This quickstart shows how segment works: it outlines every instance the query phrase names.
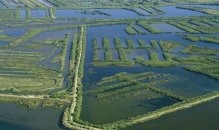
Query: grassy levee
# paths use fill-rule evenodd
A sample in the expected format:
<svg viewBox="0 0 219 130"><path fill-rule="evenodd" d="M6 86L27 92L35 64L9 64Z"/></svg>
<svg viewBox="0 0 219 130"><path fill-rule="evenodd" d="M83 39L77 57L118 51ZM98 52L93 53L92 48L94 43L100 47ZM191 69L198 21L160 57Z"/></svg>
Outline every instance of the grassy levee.
<svg viewBox="0 0 219 130"><path fill-rule="evenodd" d="M134 43L132 42L135 42L131 39L126 39L126 44L129 49L133 49L134 47Z"/></svg>
<svg viewBox="0 0 219 130"><path fill-rule="evenodd" d="M11 21L17 19L15 20L19 19L20 15L20 9L16 8L18 9L13 10L15 9L1 9L0 18L0 22L2 20L9 21L10 20Z"/></svg>
<svg viewBox="0 0 219 130"><path fill-rule="evenodd" d="M103 78L100 82L97 83L98 87L96 89L86 92L86 94L95 94L97 98L101 98L115 95L132 91L142 89L140 90L148 89L156 93L166 96L171 97L179 101L181 101L185 100L185 98L175 94L173 92L155 87L153 86L160 84L167 82L168 82L175 79L175 77L168 74L162 74L150 72L141 73L137 74L130 74L123 72L124 73L119 73L112 76ZM148 80L147 84L146 82L145 84L145 80ZM104 86L104 83L108 83L106 84Z"/></svg>
<svg viewBox="0 0 219 130"><path fill-rule="evenodd" d="M51 97L48 95L20 95L4 94L0 94L0 102L11 102L15 103L24 108L29 109L35 109L39 107L49 107L54 106L58 108L60 108L70 103L70 100L66 99L63 99Z"/></svg>
<svg viewBox="0 0 219 130"><path fill-rule="evenodd" d="M164 53L165 61L160 60L158 56L157 52L153 51L150 51L149 54L150 60L146 61L141 61L141 64L145 65L143 66L156 67L164 67L162 68L169 67L173 67L178 65L178 62L174 61L176 59L174 59L172 54L168 53Z"/></svg>
<svg viewBox="0 0 219 130"><path fill-rule="evenodd" d="M214 57L204 56L190 56L187 58L173 57L173 59L179 62L181 63L179 64L186 64L195 65L210 64L214 64L215 62L215 58Z"/></svg>
<svg viewBox="0 0 219 130"><path fill-rule="evenodd" d="M193 10L191 11L196 11L211 15L219 15L219 13L217 9L205 8L201 7L189 6L177 6L176 8L182 9Z"/></svg>
<svg viewBox="0 0 219 130"><path fill-rule="evenodd" d="M61 53L61 58L60 56L61 64L61 72L65 71L64 70L65 65L65 61L67 57L66 53L67 55L67 50L68 44L70 44L72 43L69 43L69 39L70 35L69 37L70 34L66 34L64 40L63 44L64 43Z"/></svg>
<svg viewBox="0 0 219 130"><path fill-rule="evenodd" d="M215 64L213 63L209 64L204 64L193 66L187 66L186 69L190 71L199 73L204 74L218 81L219 81L219 73L218 75L219 64L217 63Z"/></svg>
<svg viewBox="0 0 219 130"><path fill-rule="evenodd" d="M179 28L187 32L192 33L201 33L199 31L195 30L194 29L181 24L178 22L170 21L172 22L168 22L168 24L170 24Z"/></svg>
<svg viewBox="0 0 219 130"><path fill-rule="evenodd" d="M170 91L161 89L156 87L151 86L147 86L148 90L149 88L150 90L163 95L170 97L179 101L182 101L186 99L187 98L185 98L181 96L177 95ZM165 82L165 81L166 80L161 81L163 80L160 81L156 81L158 82L162 82L160 83ZM171 80L171 78L168 78L166 81Z"/></svg>
<svg viewBox="0 0 219 130"><path fill-rule="evenodd" d="M105 61L112 61L113 59L113 55L111 49L106 49L104 53L104 57Z"/></svg>
<svg viewBox="0 0 219 130"><path fill-rule="evenodd" d="M110 49L110 41L108 37L103 37L102 40L102 45L103 49Z"/></svg>
<svg viewBox="0 0 219 130"><path fill-rule="evenodd" d="M31 9L28 7L25 8L26 15L26 19L30 19L31 17Z"/></svg>
<svg viewBox="0 0 219 130"><path fill-rule="evenodd" d="M176 103L170 106L164 107L155 111L147 113L147 114L140 115L135 117L131 117L127 119L114 122L114 123L105 124L105 126L109 129L120 129L140 123L152 120L168 114L171 113L182 110L190 108L198 105L215 99L219 97L219 92L217 91L215 92L209 93L204 95L192 98L190 98L178 103Z"/></svg>
<svg viewBox="0 0 219 130"><path fill-rule="evenodd" d="M106 90L115 88L120 87L126 85L132 84L137 82L138 81L151 78L155 78L156 76L160 76L158 75L154 75L154 73L150 72L146 73L142 73L144 74L130 76L122 75L124 77L118 77L118 79L113 79L116 80L120 80L121 82L115 84L111 84L106 86L97 87L99 88L96 89L88 92L90 93L94 93L101 92Z"/></svg>
<svg viewBox="0 0 219 130"><path fill-rule="evenodd" d="M98 51L97 53L98 45L97 38L94 38L93 41L93 61L97 61L98 59Z"/></svg>
<svg viewBox="0 0 219 130"><path fill-rule="evenodd" d="M82 26L80 29L80 34L77 45L76 59L76 63L75 67L73 83L72 90L72 101L70 107L65 109L62 120L63 125L68 128L73 130L77 129L78 130L90 129L93 130L97 130L99 129L85 124L84 123L84 122L79 119L81 111L82 99L82 85L81 81L83 76L83 70L85 53L86 45L86 27Z"/></svg>
<svg viewBox="0 0 219 130"><path fill-rule="evenodd" d="M113 56L110 46L110 41L108 37L103 37L102 41L103 47L104 51L105 49L104 56L105 61L112 61L113 60Z"/></svg>
<svg viewBox="0 0 219 130"><path fill-rule="evenodd" d="M27 32L27 33L20 37L16 39L9 44L10 46L15 47L26 41L35 36L43 31L43 29L32 29Z"/></svg>
<svg viewBox="0 0 219 130"><path fill-rule="evenodd" d="M47 7L43 4L37 1L33 0L19 0L20 2L31 8L40 7L40 8L44 8Z"/></svg>
<svg viewBox="0 0 219 130"><path fill-rule="evenodd" d="M105 84L103 83L107 83L115 81L122 80L126 79L133 78L140 76L143 76L154 73L152 72L146 72L139 74L133 74L129 76L127 76L127 72L119 72L121 73L116 73L116 74L112 76L106 77L101 78L101 81L96 84L99 85L99 86Z"/></svg>
<svg viewBox="0 0 219 130"><path fill-rule="evenodd" d="M56 9L52 7L50 8L49 9L49 16L50 18L55 19L56 18L55 15Z"/></svg>
<svg viewBox="0 0 219 130"><path fill-rule="evenodd" d="M68 25L70 26L59 26L55 27L41 28L30 29L29 31L22 36L12 41L12 42L8 45L12 47L16 47L18 46L26 41L27 41L32 38L38 34L39 34L45 31L61 30L63 29L74 28L79 27L76 25L77 26L73 25Z"/></svg>
<svg viewBox="0 0 219 130"><path fill-rule="evenodd" d="M213 49L206 47L205 48L199 47L195 45L189 45L181 52L184 53L191 54L195 54L210 55L217 55L215 54L219 53L219 51L217 49Z"/></svg>
<svg viewBox="0 0 219 130"><path fill-rule="evenodd" d="M138 21L138 23L137 24L146 30L152 33L160 33L160 30L157 29L152 27L152 26L149 25L151 24L146 21Z"/></svg>
<svg viewBox="0 0 219 130"><path fill-rule="evenodd" d="M120 66L127 66L125 67L129 66L130 67L134 66L134 62L130 61L93 61L93 65L96 66L113 66L111 65Z"/></svg>
<svg viewBox="0 0 219 130"><path fill-rule="evenodd" d="M139 39L138 42L139 47L142 48L146 48L147 47L145 41L141 39Z"/></svg>
<svg viewBox="0 0 219 130"><path fill-rule="evenodd" d="M160 46L163 51L166 52L170 52L181 44L178 43L173 41L159 41Z"/></svg>
<svg viewBox="0 0 219 130"><path fill-rule="evenodd" d="M128 62L127 54L126 53L124 49L123 48L119 48L117 49L119 54L119 59L123 62Z"/></svg>
<svg viewBox="0 0 219 130"><path fill-rule="evenodd" d="M152 85L156 85L167 82L173 79L170 78L164 79L153 81L146 83L137 82L140 80L148 79L144 77L142 78L139 79L139 80L127 81L127 84L118 89L114 90L115 91L104 92L97 95L97 98L101 98L114 95L118 94L132 91L137 90L141 88L147 88L157 93L172 97L172 98L176 99L180 101L181 101L185 98L176 95L170 92L159 89L152 87L150 86ZM121 87L120 85L119 87Z"/></svg>
<svg viewBox="0 0 219 130"><path fill-rule="evenodd" d="M74 33L73 43L71 51L70 64L70 69L69 69L71 74L75 74L72 72L74 72L74 68L76 63L76 55L77 49L76 51L78 39L78 36L79 38L78 33Z"/></svg>
<svg viewBox="0 0 219 130"><path fill-rule="evenodd" d="M185 39L187 39L194 42L201 41L212 43L214 43L219 44L219 38L216 36L199 36L187 35L186 34Z"/></svg>
<svg viewBox="0 0 219 130"><path fill-rule="evenodd" d="M156 49L159 48L158 41L154 40L151 40L150 43L152 47Z"/></svg>
<svg viewBox="0 0 219 130"><path fill-rule="evenodd" d="M119 37L115 37L114 40L114 44L117 49L120 48L122 48L121 41L121 39Z"/></svg>
<svg viewBox="0 0 219 130"><path fill-rule="evenodd" d="M133 27L133 25L129 25L125 28L125 32L130 35L136 35L138 33Z"/></svg>

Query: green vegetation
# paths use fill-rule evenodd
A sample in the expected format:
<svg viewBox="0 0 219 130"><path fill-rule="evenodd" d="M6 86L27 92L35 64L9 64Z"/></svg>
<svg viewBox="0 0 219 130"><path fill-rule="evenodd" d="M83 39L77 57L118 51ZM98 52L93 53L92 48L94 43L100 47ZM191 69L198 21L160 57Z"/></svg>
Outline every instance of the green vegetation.
<svg viewBox="0 0 219 130"><path fill-rule="evenodd" d="M164 53L165 60L164 61L160 60L156 52L152 51L149 53L150 59L149 61L144 61L141 63L145 66L154 67L173 67L178 65L178 62L172 60L173 56L172 55L168 53Z"/></svg>
<svg viewBox="0 0 219 130"><path fill-rule="evenodd" d="M185 38L191 41L195 42L200 41L212 43L219 43L219 38L216 36L198 36L190 35L186 35Z"/></svg>
<svg viewBox="0 0 219 130"><path fill-rule="evenodd" d="M211 46L202 46L209 43L202 43L199 45L198 41L213 43L219 43L218 35L219 29L218 10L207 8L188 6L179 8L184 8L209 14L204 16L166 17L161 17L158 15L166 13L159 8L165 5L187 4L196 3L196 4L205 3L218 4L212 0L205 1L201 0L180 1L158 0L145 1L139 0L132 1L128 0L107 0L101 1L91 0L87 1L83 0L42 0L45 2L34 0L1 0L0 7L8 9L1 9L0 18L0 40L0 101L9 102L15 102L21 106L29 109L33 109L39 107L57 106L59 108L68 105L63 114L62 124L69 129L121 129L134 124L151 120L170 113L184 109L218 98L219 96L217 91L193 98L186 98L176 94L176 90L172 91L167 87L159 87L167 85L176 85L181 77L177 77L173 75L150 72L131 73L112 71L113 75L106 77L92 77L95 82L83 89L83 83L84 69L86 49L86 44L88 45L87 52L88 58L92 57L93 63L86 62L86 70L90 75L99 72L92 68L105 69L111 68L119 65L122 69L115 67L119 71L124 71L131 67L135 66L133 72L139 65L151 67L157 72L159 67L173 67L177 66L186 70L206 75L218 81L219 81L218 49ZM163 107L147 113L126 118L121 120L115 118L112 123L100 124L96 124L86 121L81 117L82 111L82 103L85 97L85 106L89 95L92 100L91 105L103 105L113 105L109 103L119 103L129 99L134 100L141 97L141 100L147 99L154 100L167 97L174 100L175 104ZM56 18L56 11L62 9L80 9L82 13L91 15L102 14L100 15L111 16L100 9L103 8L116 9L128 9L142 16L148 16L157 15L156 17L124 18L68 18ZM156 23L168 23L185 31L184 33L180 33L167 34L167 36L176 36L175 40L177 40L183 37L193 42L198 42L193 45L176 41L165 40L160 41L155 38L166 39L166 37L160 36L161 31L150 25ZM117 25L119 24L128 26L120 30L105 32L93 32L92 27L112 25ZM31 9L46 10L46 17L41 19L37 18L32 18ZM88 32L95 34L93 39L86 31L86 26L90 27ZM26 18L20 18L22 12L26 12ZM28 31L22 35L19 29L25 29ZM100 61L99 52L103 53L103 58ZM154 34L144 35L147 31ZM16 7L14 3L19 4L19 7ZM93 65L98 67L88 68ZM144 10L147 12L150 14L144 14ZM146 41L150 41L149 47ZM90 79L85 78L88 83ZM124 35L124 31L129 35ZM112 35L106 33L116 33ZM91 41L86 42L87 38ZM53 32L60 30L60 32Z"/></svg>
<svg viewBox="0 0 219 130"><path fill-rule="evenodd" d="M149 53L150 59L153 63L154 62L159 61L159 58L156 52L152 51Z"/></svg>
<svg viewBox="0 0 219 130"><path fill-rule="evenodd" d="M170 52L174 49L180 45L181 44L171 41L159 41L160 46L163 51L166 52Z"/></svg>
<svg viewBox="0 0 219 130"><path fill-rule="evenodd" d="M103 49L110 49L110 42L109 38L105 37L103 37L102 41L103 45Z"/></svg>
<svg viewBox="0 0 219 130"><path fill-rule="evenodd" d="M98 60L98 54L97 49L98 47L97 46L98 42L97 44L97 39L95 39L97 38L93 39L93 61L94 61Z"/></svg>
<svg viewBox="0 0 219 130"><path fill-rule="evenodd" d="M179 28L187 32L192 33L198 33L200 32L194 29L195 28L188 27L184 25L180 22L176 22L172 21L174 22L170 22L168 23Z"/></svg>
<svg viewBox="0 0 219 130"><path fill-rule="evenodd" d="M188 58L184 58L174 57L173 59L179 62L181 63L179 64L197 64L195 65L204 64L210 64L215 62L215 58L214 57L204 56L189 56Z"/></svg>
<svg viewBox="0 0 219 130"><path fill-rule="evenodd" d="M50 8L49 11L49 16L53 19L57 18L55 17L55 13L56 9L54 8Z"/></svg>
<svg viewBox="0 0 219 130"><path fill-rule="evenodd" d="M114 40L115 47L117 48L117 49L122 47L121 43L121 39L119 37L115 37Z"/></svg>
<svg viewBox="0 0 219 130"><path fill-rule="evenodd" d="M42 29L32 29L30 30L25 34L21 37L16 39L9 44L14 47L15 47L25 42L26 41L27 41L31 38L35 36L45 30Z"/></svg>
<svg viewBox="0 0 219 130"><path fill-rule="evenodd" d="M138 25L145 29L146 30L152 33L160 33L160 31L156 29L149 25L151 24L146 21L138 21Z"/></svg>
<svg viewBox="0 0 219 130"><path fill-rule="evenodd" d="M26 15L26 19L30 19L31 17L31 9L29 8L25 8Z"/></svg>
<svg viewBox="0 0 219 130"><path fill-rule="evenodd" d="M135 48L134 47L134 44L132 39L126 39L126 43L128 48L131 49Z"/></svg>
<svg viewBox="0 0 219 130"><path fill-rule="evenodd" d="M206 47L204 48L199 47L194 45L190 45L188 46L182 51L183 53L194 54L210 55L217 55L215 54L219 53L219 51L215 49L211 49Z"/></svg>
<svg viewBox="0 0 219 130"><path fill-rule="evenodd" d="M64 100L55 98L45 97L36 96L30 95L32 96L25 96L27 97L23 96L9 95L0 94L0 102L14 102L20 106L27 109L35 109L41 107L48 107L55 106L57 108L63 108L68 103L70 102L68 100Z"/></svg>
<svg viewBox="0 0 219 130"><path fill-rule="evenodd" d="M146 44L144 40L140 39L141 40L138 40L139 47L141 48L145 48L146 46Z"/></svg>
<svg viewBox="0 0 219 130"><path fill-rule="evenodd" d="M106 49L105 52L104 56L106 61L112 61L113 59L112 51L110 49Z"/></svg>
<svg viewBox="0 0 219 130"><path fill-rule="evenodd" d="M130 74L122 72L122 73L115 74L114 76L106 77L102 79L98 84L97 82L98 85L97 89L91 91L86 93L95 93L97 98L101 98L111 96L115 96L122 93L126 93L131 91L143 89L148 89L156 93L171 97L177 100L184 100L184 98L176 95L173 93L169 91L162 90L152 86L164 83L174 79L175 78L167 74L157 74L152 72L148 72L136 74ZM110 84L108 85L104 85L104 83ZM116 84L115 82L116 80Z"/></svg>
<svg viewBox="0 0 219 130"><path fill-rule="evenodd" d="M86 27L82 26L80 29L79 36L80 34L79 40L78 38L76 57L76 64L74 74L74 80L72 88L72 102L69 108L66 108L65 112L64 110L63 118L62 122L65 126L66 127L70 129L80 129L85 127L89 129L93 127L85 126L78 123L82 123L84 122L79 119L80 116L82 103L82 83L81 83L83 76L83 70L85 54L86 44Z"/></svg>
<svg viewBox="0 0 219 130"><path fill-rule="evenodd" d="M124 62L128 61L128 60L125 50L123 48L119 48L117 49L119 54L119 59Z"/></svg>
<svg viewBox="0 0 219 130"><path fill-rule="evenodd" d="M19 11L21 10L17 9L15 10L13 9L1 9L0 17L0 21L3 20L14 20L18 19L19 14L20 12Z"/></svg>
<svg viewBox="0 0 219 130"><path fill-rule="evenodd" d="M125 32L128 34L132 35L136 35L137 33L135 30L135 28L134 30L132 25L128 25L125 29Z"/></svg>
<svg viewBox="0 0 219 130"><path fill-rule="evenodd" d="M208 14L213 15L219 15L219 13L217 9L206 8L202 7L188 6L181 6L176 8L185 9L196 11L197 11Z"/></svg>
<svg viewBox="0 0 219 130"><path fill-rule="evenodd" d="M156 49L157 48L159 48L158 42L155 40L151 40L150 42L152 47Z"/></svg>
<svg viewBox="0 0 219 130"><path fill-rule="evenodd" d="M113 57L112 52L110 48L110 42L109 38L105 37L103 37L103 42L102 40L103 45L103 49L105 49L104 58L106 61L112 61L113 59Z"/></svg>
<svg viewBox="0 0 219 130"><path fill-rule="evenodd" d="M125 32L130 35L142 34L146 34L147 33L137 27L137 25L129 25L125 28Z"/></svg>
<svg viewBox="0 0 219 130"><path fill-rule="evenodd" d="M217 63L215 64L203 64L205 65L201 64L203 65L190 66L186 67L187 70L195 72L204 74L210 76L212 78L217 79L215 80L219 81L219 73L218 75L219 64Z"/></svg>
<svg viewBox="0 0 219 130"><path fill-rule="evenodd" d="M200 96L192 98L186 100L169 106L161 108L161 109L141 115L127 119L123 120L108 124L106 125L110 128L108 129L121 128L119 129L139 123L152 120L154 119L170 113L181 110L189 108L197 105L202 103L210 101L219 97L219 93L217 92L214 92Z"/></svg>

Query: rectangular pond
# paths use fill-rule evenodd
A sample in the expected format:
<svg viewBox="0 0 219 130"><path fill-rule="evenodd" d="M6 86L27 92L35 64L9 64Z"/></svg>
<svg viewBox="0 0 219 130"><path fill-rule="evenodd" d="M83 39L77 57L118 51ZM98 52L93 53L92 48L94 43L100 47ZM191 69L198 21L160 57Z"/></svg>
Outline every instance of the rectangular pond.
<svg viewBox="0 0 219 130"><path fill-rule="evenodd" d="M118 36L124 44L125 39L132 39L136 45L139 39L143 40L147 43L150 43L151 40L156 40L158 41L163 40L179 42L180 46L172 51L176 54L180 53L183 47L193 43L197 45L200 43L195 43L184 39L182 35L186 32L179 32L179 34L173 33L148 34L142 35L129 35L123 30L128 26L124 25L109 25L107 26L88 27L87 32L87 37L84 78L83 81L83 89L85 93L83 96L83 103L82 108L81 119L87 121L98 124L111 122L149 112L165 106L173 104L179 102L173 99L159 94L157 95L154 93L151 99L147 99L150 92L145 92L146 94L140 94L136 96L130 97L126 99L121 98L124 93L114 94L114 95L98 98L96 97L99 96L88 92L93 91L99 87L102 87L97 85L103 77L106 77L114 75L118 73L125 72L129 73L136 74L144 72L151 72L164 74L168 74L174 77L173 79L168 82L157 85L155 86L161 89L170 91L177 95L187 98L197 96L218 90L219 90L219 85L217 81L206 76L198 73L191 72L186 70L181 66L165 68L154 68L142 66L137 65L132 67L107 66L101 67L91 65L93 64L92 59L93 51L92 47L94 38L98 38L98 46L102 48L101 44L101 40L103 37L107 37L111 40L110 44L113 44L112 39ZM145 59L149 59L148 50L152 50L157 53L158 57L161 61L165 60L162 49L159 47L155 49L151 48L141 49L137 49L127 54L130 60L139 56L141 56ZM104 52L100 51L98 52L101 53L101 59L104 59ZM102 92L105 93L116 90L116 89L111 89ZM212 44L203 43L203 45L210 46ZM178 55L181 57L186 57L183 55ZM127 92L124 94L128 94L131 92ZM122 46L123 48L128 46ZM121 89L119 86L117 89ZM118 82L113 82L116 84ZM141 88L140 90L144 92ZM134 92L138 90L132 91Z"/></svg>

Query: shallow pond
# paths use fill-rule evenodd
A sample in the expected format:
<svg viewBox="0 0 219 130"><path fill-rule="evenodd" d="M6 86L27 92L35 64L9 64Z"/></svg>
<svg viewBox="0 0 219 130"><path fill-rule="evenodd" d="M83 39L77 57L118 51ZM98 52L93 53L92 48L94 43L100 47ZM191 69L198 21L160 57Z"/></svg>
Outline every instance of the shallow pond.
<svg viewBox="0 0 219 130"><path fill-rule="evenodd" d="M181 9L176 8L176 6L163 6L165 7L160 7L160 9L164 11L165 13L166 11L166 13L160 16L157 17L176 17L189 16L201 16L206 14L204 14L196 11ZM156 17L158 16L154 16Z"/></svg>
<svg viewBox="0 0 219 130"><path fill-rule="evenodd" d="M26 11L25 10L21 10L20 13L20 18L22 18L22 19L26 17Z"/></svg>
<svg viewBox="0 0 219 130"><path fill-rule="evenodd" d="M3 30L2 34L10 35L8 36L15 37L19 37L23 35L27 32L27 29L23 28L4 28L4 32Z"/></svg>
<svg viewBox="0 0 219 130"><path fill-rule="evenodd" d="M66 130L61 126L61 122L60 120L62 112L62 110L50 107L51 108L40 108L33 110L28 110L17 106L17 105L10 103L1 103L0 106L1 109L0 114L0 129L5 130Z"/></svg>

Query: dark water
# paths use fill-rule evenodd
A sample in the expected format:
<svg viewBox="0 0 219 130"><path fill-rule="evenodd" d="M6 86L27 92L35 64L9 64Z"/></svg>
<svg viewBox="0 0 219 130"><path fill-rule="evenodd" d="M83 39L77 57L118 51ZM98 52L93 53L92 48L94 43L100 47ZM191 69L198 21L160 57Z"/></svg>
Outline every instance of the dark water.
<svg viewBox="0 0 219 130"><path fill-rule="evenodd" d="M96 88L96 83L100 81L102 77L112 76L113 75L120 72L137 73L147 72L152 71L156 73L170 74L176 77L176 80L161 85L162 89L172 90L175 93L185 97L191 97L208 93L219 89L219 83L212 79L207 76L187 71L180 67L166 68L152 68L140 66L128 67L109 66L107 67L94 67L92 64L92 38L98 38L99 43L102 37L106 36L110 38L110 41L113 41L113 38L117 36L122 40L124 47L125 45L125 38L129 38L135 41L142 39L146 41L147 43L151 40L171 40L175 41L180 42L186 45L192 43L180 37L181 35L174 33L151 34L130 36L124 32L125 25L112 25L108 26L104 26L94 27L88 28L87 33L87 46L85 62L85 72L83 82L84 91L91 90ZM120 100L113 102L109 104L99 104L99 100L92 95L84 95L81 118L84 120L89 121L95 123L105 123L114 121L132 116L134 116L152 111L162 107L168 105L175 103L164 97L156 97L151 100L145 101L146 98L144 94L139 96L125 100ZM113 42L109 43L113 45ZM204 42L203 45L207 45ZM101 47L101 44L97 45ZM211 45L207 44L211 47ZM159 51L159 49L155 51ZM138 53L142 55L144 54Z"/></svg>
<svg viewBox="0 0 219 130"><path fill-rule="evenodd" d="M218 99L213 101L199 105L195 107L166 115L157 119L147 122L139 124L137 124L131 127L126 128L125 130L218 130L219 126L219 112L218 114L219 106L219 101Z"/></svg>
<svg viewBox="0 0 219 130"><path fill-rule="evenodd" d="M0 130L65 130L61 124L61 121L60 121L62 114L62 109L58 109L50 107L51 108L40 108L33 110L28 110L17 106L17 105L9 103L1 103L0 106Z"/></svg>
<svg viewBox="0 0 219 130"><path fill-rule="evenodd" d="M0 45L5 45L9 43L5 41L0 41Z"/></svg>

